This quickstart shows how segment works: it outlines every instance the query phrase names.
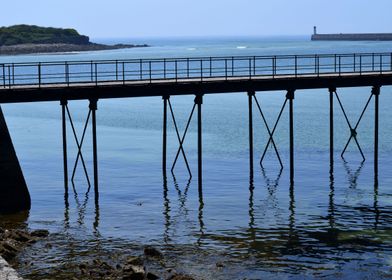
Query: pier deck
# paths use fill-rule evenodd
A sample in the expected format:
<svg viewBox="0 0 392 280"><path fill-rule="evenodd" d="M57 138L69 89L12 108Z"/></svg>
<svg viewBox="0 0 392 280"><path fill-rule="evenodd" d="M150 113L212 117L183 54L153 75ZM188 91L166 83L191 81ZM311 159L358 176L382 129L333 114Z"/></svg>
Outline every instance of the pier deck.
<svg viewBox="0 0 392 280"><path fill-rule="evenodd" d="M392 53L378 53L376 54L351 54L315 55L223 57L136 60L53 62L10 64L0 64L0 103L53 101L66 100L117 98L175 95L221 93L236 92L309 89L318 88L373 86L392 85Z"/></svg>

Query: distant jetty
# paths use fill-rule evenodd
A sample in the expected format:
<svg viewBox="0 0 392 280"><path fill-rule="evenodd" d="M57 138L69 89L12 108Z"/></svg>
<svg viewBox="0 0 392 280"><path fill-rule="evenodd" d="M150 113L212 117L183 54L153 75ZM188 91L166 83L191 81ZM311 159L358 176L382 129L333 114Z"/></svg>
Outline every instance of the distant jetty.
<svg viewBox="0 0 392 280"><path fill-rule="evenodd" d="M74 29L67 29L47 27L43 27L32 25L16 25L8 27L0 27L0 55L13 55L22 54L45 53L71 52L90 51L105 50L120 49L140 47L148 47L147 44L138 45L134 44L123 44L109 45L99 44L90 42L89 36L81 35Z"/></svg>
<svg viewBox="0 0 392 280"><path fill-rule="evenodd" d="M317 31L317 27L314 27L314 31L312 37L311 35L311 40L314 41L392 41L392 33L353 33L341 34L343 33L337 34L318 34Z"/></svg>

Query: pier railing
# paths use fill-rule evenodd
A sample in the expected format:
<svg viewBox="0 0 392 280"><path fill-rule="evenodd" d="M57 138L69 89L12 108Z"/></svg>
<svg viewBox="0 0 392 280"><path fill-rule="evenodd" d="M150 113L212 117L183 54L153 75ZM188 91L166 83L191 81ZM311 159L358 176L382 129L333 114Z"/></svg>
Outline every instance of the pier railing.
<svg viewBox="0 0 392 280"><path fill-rule="evenodd" d="M361 75L371 73L380 73L392 71L392 53L360 53L356 54L287 55L265 56L202 57L190 58L146 59L112 60L80 61L68 61L21 63L6 63L0 64L0 85L4 88L23 85L30 86L39 86L57 84L68 86L75 84L91 84L139 82L151 83L158 81L182 82L190 79L204 81L215 79L229 80L234 78L253 79L265 76L273 79L283 76L290 76L295 77L307 75L315 76L326 75L343 75L349 73Z"/></svg>

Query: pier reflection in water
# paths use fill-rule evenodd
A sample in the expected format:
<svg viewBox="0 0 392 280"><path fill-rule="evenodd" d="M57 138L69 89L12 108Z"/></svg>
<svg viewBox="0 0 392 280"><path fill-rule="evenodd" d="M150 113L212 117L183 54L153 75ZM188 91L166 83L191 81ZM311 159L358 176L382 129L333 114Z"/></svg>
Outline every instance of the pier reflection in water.
<svg viewBox="0 0 392 280"><path fill-rule="evenodd" d="M373 204L359 203L351 205L349 199L361 192L357 186L362 170L366 166L362 163L348 163L340 160L330 165L328 192L322 191L312 203L320 205L315 208L324 211L316 214L304 213L302 205L309 203L297 189L302 187L288 184L283 169L271 170L257 167L249 172L247 193L248 197L247 222L219 229L219 225L214 225L214 213L211 214L209 204L215 203L207 193L207 199L198 192L194 180L171 174L162 177L162 242L161 247L170 259L181 262L197 259L193 265L195 270L210 262L223 261L225 268L219 270L209 269L208 277L223 279L229 275L252 277L256 279L262 274L272 279L276 273L294 275L306 272L312 276L336 277L346 262L369 262L366 258L373 257L369 265L377 267L377 254L391 252L391 230L388 226L392 220L392 212L386 203L379 207L379 192L377 179L373 182ZM52 251L57 253L56 257L37 259L37 256L27 255L39 266L45 263L53 264L59 261L73 263L79 259L90 260L110 254L134 253L140 251L140 244L120 239L106 237L100 233L100 203L90 195L90 190L77 192L77 185L73 194L64 198L64 231L52 236L50 242L54 244ZM194 236L194 242L178 243L178 230L183 235ZM86 227L92 228L92 235L80 236ZM347 183L336 186L336 181L340 182L343 174ZM380 273L385 273L385 265L379 262ZM337 180L334 169L339 170ZM282 193L286 196L286 200L282 199ZM71 221L76 217L76 223ZM45 255L42 251L40 257ZM61 268L66 271L66 267Z"/></svg>
<svg viewBox="0 0 392 280"><path fill-rule="evenodd" d="M296 203L302 203L295 200L295 185L290 185L287 192L289 199L287 226L285 227L280 224L275 227L263 226L258 225L257 215L263 214L255 201L254 194L255 187L253 172L250 172L249 181L249 219L248 228L239 231L238 229L225 230L220 234L205 232L202 211L205 204L200 196L200 237L197 244L200 245L204 238L206 244L213 242L222 243L233 248L233 252L251 266L257 264L259 270L274 271L280 271L279 267L294 273L309 269L320 270L320 275L330 270L332 275L337 265L349 261L362 261L358 254L373 252L377 254L378 250L386 250L391 244L390 235L390 229L385 226L389 223L384 223L383 228L378 231L381 215L387 220L392 221L391 211L386 208L381 211L378 207L378 184L377 177L374 178L374 207L360 206L353 206L335 203L335 186L334 167L332 162L330 167L329 200L326 216L329 226L321 226L301 223L296 226ZM277 203L275 193L278 188L285 188L287 185L279 185L279 181L282 174L282 169L277 173L275 179L268 176L262 167L260 172L264 181L264 187L268 189L265 206L275 208ZM348 196L353 194L350 190L356 190L357 182L365 163L361 162L353 170L347 162L343 160L342 164L347 175L348 187L346 191ZM368 225L372 219L373 228L360 227L350 229L350 224L355 224L357 219L363 220L363 224ZM320 201L325 198L319 197ZM178 184L174 184L177 189ZM179 194L179 199L183 199ZM171 224L168 220L166 224Z"/></svg>

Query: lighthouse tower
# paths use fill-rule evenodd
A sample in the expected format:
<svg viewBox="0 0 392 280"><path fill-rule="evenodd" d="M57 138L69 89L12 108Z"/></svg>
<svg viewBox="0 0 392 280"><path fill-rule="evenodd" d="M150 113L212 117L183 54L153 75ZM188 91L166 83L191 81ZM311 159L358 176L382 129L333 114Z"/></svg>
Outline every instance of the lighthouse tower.
<svg viewBox="0 0 392 280"><path fill-rule="evenodd" d="M312 34L317 35L317 28L318 27L314 26L314 33Z"/></svg>

